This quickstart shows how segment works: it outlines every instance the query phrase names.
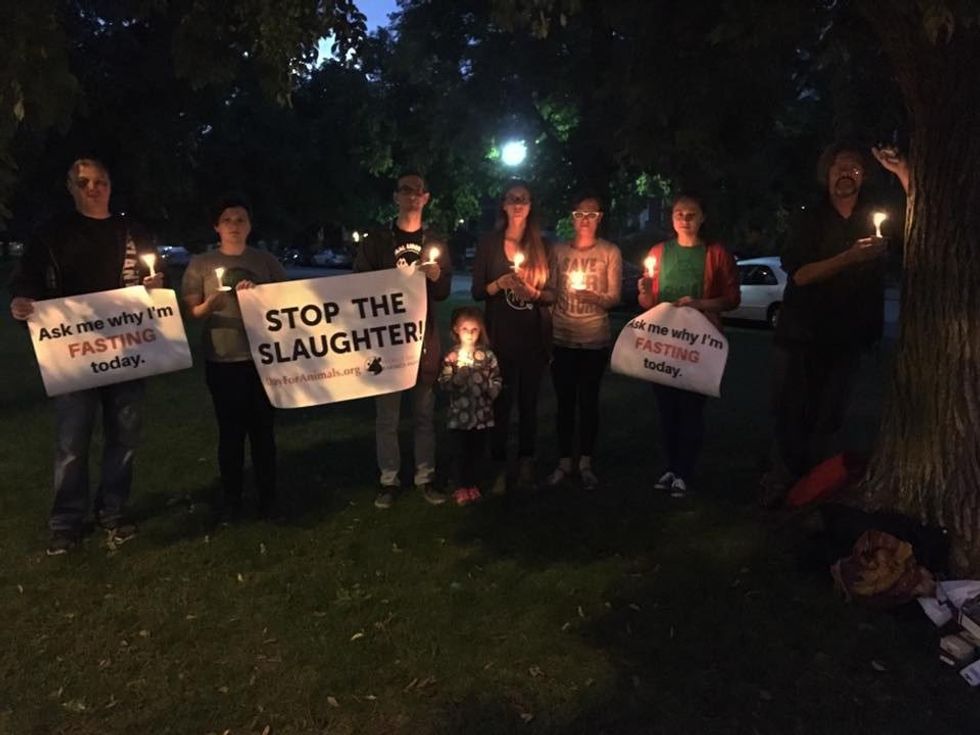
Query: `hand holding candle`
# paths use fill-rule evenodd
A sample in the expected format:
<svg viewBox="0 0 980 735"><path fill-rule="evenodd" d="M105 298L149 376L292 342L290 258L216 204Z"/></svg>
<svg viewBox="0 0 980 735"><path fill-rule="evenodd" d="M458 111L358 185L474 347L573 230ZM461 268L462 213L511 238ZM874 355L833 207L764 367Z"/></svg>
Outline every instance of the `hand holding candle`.
<svg viewBox="0 0 980 735"><path fill-rule="evenodd" d="M439 248L435 247L431 247L428 252L428 259L427 264L434 264L437 260L440 254Z"/></svg>
<svg viewBox="0 0 980 735"><path fill-rule="evenodd" d="M218 284L218 290L223 291L227 291L231 290L229 286L224 285L223 279L224 275L226 269L222 267L215 268L215 274Z"/></svg>
<svg viewBox="0 0 980 735"><path fill-rule="evenodd" d="M887 219L887 214L881 211L873 213L873 223L875 227L875 237L882 238L881 226L883 222Z"/></svg>
<svg viewBox="0 0 980 735"><path fill-rule="evenodd" d="M656 258L653 256L648 256L644 261L644 268L645 276L652 279L654 277L656 265Z"/></svg>
<svg viewBox="0 0 980 735"><path fill-rule="evenodd" d="M581 291L586 288L585 275L581 270L571 271L569 275L570 289L577 291Z"/></svg>
<svg viewBox="0 0 980 735"><path fill-rule="evenodd" d="M464 348L460 348L457 354L457 367L473 367L473 358L471 350Z"/></svg>
<svg viewBox="0 0 980 735"><path fill-rule="evenodd" d="M518 252L514 254L513 263L513 268L516 274L519 270L525 261L525 257L522 252Z"/></svg>
<svg viewBox="0 0 980 735"><path fill-rule="evenodd" d="M141 256L141 258L146 265L148 266L149 270L149 275L152 279L156 274L155 267L156 259L156 255L152 253L148 253Z"/></svg>

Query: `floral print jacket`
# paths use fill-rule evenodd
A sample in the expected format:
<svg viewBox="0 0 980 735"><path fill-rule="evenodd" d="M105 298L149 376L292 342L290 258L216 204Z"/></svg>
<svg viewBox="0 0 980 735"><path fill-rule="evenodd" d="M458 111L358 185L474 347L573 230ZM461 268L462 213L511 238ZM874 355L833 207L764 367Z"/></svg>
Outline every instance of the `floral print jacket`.
<svg viewBox="0 0 980 735"><path fill-rule="evenodd" d="M457 344L444 358L438 381L441 386L448 391L450 398L447 424L449 429L468 430L489 428L494 425L493 412L493 402L502 389L502 379L496 356L491 350L479 347L475 348L470 355L460 359L461 349Z"/></svg>

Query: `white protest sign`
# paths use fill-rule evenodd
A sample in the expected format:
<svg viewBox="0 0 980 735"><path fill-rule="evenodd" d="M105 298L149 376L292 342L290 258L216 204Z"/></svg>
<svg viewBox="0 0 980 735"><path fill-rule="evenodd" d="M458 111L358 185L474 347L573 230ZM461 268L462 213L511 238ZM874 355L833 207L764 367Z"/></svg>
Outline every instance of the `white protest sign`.
<svg viewBox="0 0 980 735"><path fill-rule="evenodd" d="M28 325L47 395L52 396L184 369L193 364L174 290L134 287L34 302L34 313L28 318Z"/></svg>
<svg viewBox="0 0 980 735"><path fill-rule="evenodd" d="M728 354L728 342L718 329L700 312L690 307L676 307L668 303L662 303L633 319L624 327L616 341L611 358L611 369L616 372L664 385L716 397L720 396L720 386Z"/></svg>
<svg viewBox="0 0 980 735"><path fill-rule="evenodd" d="M282 408L297 408L405 390L415 385L423 342L427 307L425 275L413 267L269 284L237 292L254 362L273 406Z"/></svg>

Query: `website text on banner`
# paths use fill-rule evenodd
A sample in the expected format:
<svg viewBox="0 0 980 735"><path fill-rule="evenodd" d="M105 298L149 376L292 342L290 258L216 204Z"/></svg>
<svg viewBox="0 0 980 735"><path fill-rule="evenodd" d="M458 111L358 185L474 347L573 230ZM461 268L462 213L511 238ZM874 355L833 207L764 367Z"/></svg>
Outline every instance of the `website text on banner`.
<svg viewBox="0 0 980 735"><path fill-rule="evenodd" d="M616 341L611 360L612 371L664 385L715 397L720 396L720 386L728 355L728 341L703 314L691 307L676 307L668 303L662 303L633 319L624 327Z"/></svg>
<svg viewBox="0 0 980 735"><path fill-rule="evenodd" d="M193 364L174 290L134 287L35 302L34 312L28 320L29 329L47 395L52 396L189 368Z"/></svg>
<svg viewBox="0 0 980 735"><path fill-rule="evenodd" d="M415 385L423 342L427 307L425 275L413 267L262 285L237 292L252 355L270 401L278 408L297 408L405 390Z"/></svg>

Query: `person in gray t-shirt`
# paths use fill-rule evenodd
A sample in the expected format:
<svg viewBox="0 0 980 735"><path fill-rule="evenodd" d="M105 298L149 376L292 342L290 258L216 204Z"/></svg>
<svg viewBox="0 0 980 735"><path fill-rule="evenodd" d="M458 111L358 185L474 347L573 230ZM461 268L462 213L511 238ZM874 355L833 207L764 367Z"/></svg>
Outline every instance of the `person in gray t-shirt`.
<svg viewBox="0 0 980 735"><path fill-rule="evenodd" d="M572 221L576 232L571 242L553 245L549 271L550 287L556 296L553 312L553 356L551 368L557 400L557 430L559 442L559 464L545 482L551 486L560 485L573 471L574 439L578 422L579 446L578 473L584 490L597 489L599 482L591 463L598 431L600 382L609 359L611 339L608 311L620 302L622 265L620 250L616 245L598 237L596 233L602 218L601 200L594 195L584 195L573 201Z"/></svg>
<svg viewBox="0 0 980 735"><path fill-rule="evenodd" d="M223 200L216 208L213 226L220 239L219 249L192 257L182 280L182 297L188 313L195 318L205 320L203 333L206 362L206 379L213 401L218 422L219 437L218 458L223 493L215 502L216 514L225 520L235 520L241 512L245 438L249 440L258 493L258 508L261 515L271 514L276 493L276 453L273 410L252 359L236 292L260 284L286 280L286 273L277 259L267 252L246 245L251 228L251 211L245 199L234 197Z"/></svg>

